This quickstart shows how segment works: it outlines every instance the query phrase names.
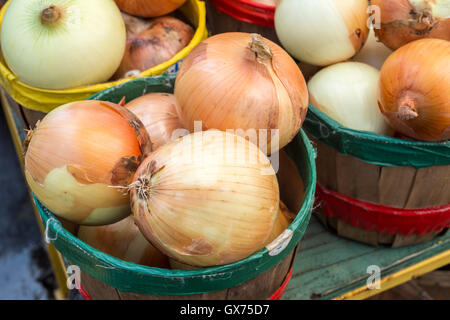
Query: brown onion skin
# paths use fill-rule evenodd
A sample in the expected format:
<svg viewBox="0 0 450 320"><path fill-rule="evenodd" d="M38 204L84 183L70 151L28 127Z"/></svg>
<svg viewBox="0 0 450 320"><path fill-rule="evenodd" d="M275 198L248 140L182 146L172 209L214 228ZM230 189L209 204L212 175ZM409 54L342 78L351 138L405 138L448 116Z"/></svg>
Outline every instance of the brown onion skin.
<svg viewBox="0 0 450 320"><path fill-rule="evenodd" d="M128 37L124 56L120 65L112 79L119 79L125 77L127 72L135 70L142 72L169 60L181 50L189 44L194 35L194 31L192 27L178 19L169 16L154 19L149 22L148 28L137 34L127 33Z"/></svg>
<svg viewBox="0 0 450 320"><path fill-rule="evenodd" d="M181 132L182 130L175 132L173 131L182 128L177 112L177 108L178 102L173 94L163 93L150 93L135 99L126 104L125 107L137 116L141 121L149 134L152 145L152 150L154 151L163 145L182 135L172 135Z"/></svg>
<svg viewBox="0 0 450 320"><path fill-rule="evenodd" d="M147 18L156 17L162 16L174 11L186 2L186 0L115 0L118 7L123 11L129 14L133 15Z"/></svg>
<svg viewBox="0 0 450 320"><path fill-rule="evenodd" d="M259 62L257 56L249 47L252 40L252 33L231 32L216 35L207 39L197 46L184 60L176 80L175 92L180 108L178 112L181 122L185 128L193 132L195 121L202 121L203 130L212 129L217 129L222 131L240 129L245 131L251 129L258 130L262 129L273 130L280 129L280 149L292 140L300 128L306 116L309 98L306 83L302 73L296 63L284 49L267 39L263 39L272 52L272 56L267 64ZM281 114L281 110L286 104L282 105L277 98L277 91L267 65L271 68L285 90L290 101L289 110L291 114L292 128L279 124L287 118ZM267 142L268 154L278 150L270 150L271 140L269 135ZM234 79L230 74L224 75L223 72L230 72L235 70Z"/></svg>
<svg viewBox="0 0 450 320"><path fill-rule="evenodd" d="M450 42L438 39L422 39L410 43L395 51L386 61L381 69L378 96L378 102L380 109L392 127L402 134L417 140L430 141L444 141L450 139L450 89Z"/></svg>
<svg viewBox="0 0 450 320"><path fill-rule="evenodd" d="M394 50L412 41L424 38L438 38L450 41L450 17L445 18L433 17L430 13L427 19L420 18L422 11L418 9L408 0L372 0L372 5L379 7L381 12L381 24L380 29L375 28L375 32L378 39L391 49Z"/></svg>

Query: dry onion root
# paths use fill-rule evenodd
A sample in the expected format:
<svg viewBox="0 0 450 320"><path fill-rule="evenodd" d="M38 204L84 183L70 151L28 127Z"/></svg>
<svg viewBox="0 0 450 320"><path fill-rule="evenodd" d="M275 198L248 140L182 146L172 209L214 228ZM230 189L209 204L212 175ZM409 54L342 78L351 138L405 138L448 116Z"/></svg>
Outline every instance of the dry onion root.
<svg viewBox="0 0 450 320"><path fill-rule="evenodd" d="M234 133L248 138L268 154L275 152L290 142L299 130L307 113L308 103L308 93L303 75L293 59L281 47L257 34L232 32L215 35L202 42L185 58L177 77L175 87L175 95L179 103L178 113L183 126L192 132L195 128L195 122L200 120L203 129L233 130ZM278 138L272 139L272 134L278 133Z"/></svg>
<svg viewBox="0 0 450 320"><path fill-rule="evenodd" d="M177 112L177 106L178 102L173 94L163 93L150 93L135 99L126 104L125 107L137 116L141 121L149 134L152 145L152 149L154 150L167 143L189 133L188 131L182 128Z"/></svg>
<svg viewBox="0 0 450 320"><path fill-rule="evenodd" d="M405 135L418 140L433 141L444 141L450 139L450 41L438 39L422 39L410 43L396 50L386 61L381 69L379 85L378 102L380 109L393 128Z"/></svg>
<svg viewBox="0 0 450 320"><path fill-rule="evenodd" d="M201 267L228 264L245 258L264 247L272 231L279 209L279 190L276 175L269 161L256 145L239 136L216 130L209 130L191 134L161 147L145 159L137 171L131 189L131 203L136 223L143 234L152 244L169 257L189 265Z"/></svg>
<svg viewBox="0 0 450 320"><path fill-rule="evenodd" d="M157 17L173 12L186 2L186 0L115 0L118 7L123 11L129 14L146 18Z"/></svg>
<svg viewBox="0 0 450 320"><path fill-rule="evenodd" d="M154 267L165 268L169 267L168 258L152 246L143 236L135 224L132 215L120 221L106 226L81 226L77 235L79 239L85 242L98 250L128 262Z"/></svg>
<svg viewBox="0 0 450 320"><path fill-rule="evenodd" d="M45 206L56 215L72 222L84 225L102 225L116 222L130 214L129 198L123 190L130 183L142 157L151 152L147 132L140 121L133 114L123 107L108 102L96 101L80 101L61 106L46 115L32 134L25 157L25 177L32 191Z"/></svg>
<svg viewBox="0 0 450 320"><path fill-rule="evenodd" d="M376 35L385 45L394 50L412 41L424 38L438 38L450 41L450 9L448 0L372 0L372 5L378 6L380 13L380 28L375 28Z"/></svg>
<svg viewBox="0 0 450 320"><path fill-rule="evenodd" d="M122 61L113 78L118 79L140 73L169 60L189 44L194 34L193 28L179 19L169 16L157 18L150 21L124 16L127 27L127 43Z"/></svg>

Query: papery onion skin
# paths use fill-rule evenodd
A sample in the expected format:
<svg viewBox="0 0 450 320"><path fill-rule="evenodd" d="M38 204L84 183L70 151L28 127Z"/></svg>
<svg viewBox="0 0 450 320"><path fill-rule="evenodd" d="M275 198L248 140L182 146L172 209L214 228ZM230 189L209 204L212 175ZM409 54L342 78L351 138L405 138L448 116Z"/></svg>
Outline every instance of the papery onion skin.
<svg viewBox="0 0 450 320"><path fill-rule="evenodd" d="M369 4L367 0L281 0L277 7L275 14L275 28L278 38L285 49L298 60L317 66L326 66L349 59L357 53L363 46L368 36L369 30L367 26L368 15L367 10Z"/></svg>
<svg viewBox="0 0 450 320"><path fill-rule="evenodd" d="M169 60L189 44L193 37L194 31L192 27L177 18L168 16L157 18L150 21L147 28L139 33L134 35L130 33L128 38L124 56L120 65L113 78L118 79L126 77L128 72L135 71L142 72Z"/></svg>
<svg viewBox="0 0 450 320"><path fill-rule="evenodd" d="M438 39L422 39L410 43L396 50L386 61L381 70L378 95L378 102L381 112L385 115L391 126L404 135L418 140L431 141L444 141L450 139L450 41Z"/></svg>
<svg viewBox="0 0 450 320"><path fill-rule="evenodd" d="M130 216L120 221L106 226L81 226L77 234L78 238L96 249L113 256L122 260L152 267L165 268L169 268L169 263L168 258L151 245L142 235L134 222L133 216Z"/></svg>
<svg viewBox="0 0 450 320"><path fill-rule="evenodd" d="M293 213L288 209L284 203L280 201L280 206L279 213L276 220L270 236L268 242L267 240L266 245L270 244L271 243L282 233L287 229L293 220L292 215L293 217Z"/></svg>
<svg viewBox="0 0 450 320"><path fill-rule="evenodd" d="M257 34L232 32L215 35L200 43L184 60L177 77L175 85L175 94L180 106L178 113L183 126L193 133L196 121L200 121L204 129L234 130L234 133L245 136L249 129L255 136L248 135L250 140L268 154L275 152L289 143L298 132L306 116L308 105L308 97L306 83L300 70L293 59L281 47ZM270 134L279 129L279 141L272 142ZM267 139L259 130L268 130Z"/></svg>
<svg viewBox="0 0 450 320"><path fill-rule="evenodd" d="M191 134L161 147L145 159L137 171L130 193L133 213L137 225L146 238L163 253L174 259L186 264L199 267L228 264L245 258L263 248L271 232L279 211L279 190L276 175L269 161L257 146L239 136L216 130L209 130Z"/></svg>
<svg viewBox="0 0 450 320"><path fill-rule="evenodd" d="M372 132L383 135L392 135L392 130L384 118L377 106L377 96L379 73L377 69L366 64L355 62L342 62L325 68L314 75L308 83L311 104L345 127L356 130L360 130Z"/></svg>
<svg viewBox="0 0 450 320"><path fill-rule="evenodd" d="M25 156L25 171L26 179L31 189L38 199L54 214L71 222L87 225L101 225L116 222L130 214L129 198L126 194L126 188L131 181L143 154L148 154L148 135L139 120L131 113L124 108L109 102L95 101L80 101L67 104L55 109L45 117L34 131ZM122 115L120 107L125 111Z"/></svg>
<svg viewBox="0 0 450 320"><path fill-rule="evenodd" d="M125 27L117 6L110 0L87 1L79 0L74 1L58 0L15 0L10 2L3 19L1 33L1 42L2 52L9 68L22 82L31 86L47 89L67 89L104 82L108 80L119 66L124 53L126 38ZM44 24L41 19L42 12L53 5L55 9L53 13L55 18L59 16L55 22Z"/></svg>
<svg viewBox="0 0 450 320"><path fill-rule="evenodd" d="M437 38L450 41L450 10L448 0L372 0L372 5L379 7L380 13L380 28L375 28L376 35L385 45L394 50L410 42L424 38Z"/></svg>
<svg viewBox="0 0 450 320"><path fill-rule="evenodd" d="M183 129L177 113L177 106L178 102L173 94L163 93L150 93L135 99L126 104L125 107L136 115L141 121L149 134L152 144L152 149L155 150L161 146L184 135L188 134L187 130Z"/></svg>
<svg viewBox="0 0 450 320"><path fill-rule="evenodd" d="M116 3L121 10L129 14L142 17L148 18L161 16L173 12L186 2L186 0L115 0Z"/></svg>

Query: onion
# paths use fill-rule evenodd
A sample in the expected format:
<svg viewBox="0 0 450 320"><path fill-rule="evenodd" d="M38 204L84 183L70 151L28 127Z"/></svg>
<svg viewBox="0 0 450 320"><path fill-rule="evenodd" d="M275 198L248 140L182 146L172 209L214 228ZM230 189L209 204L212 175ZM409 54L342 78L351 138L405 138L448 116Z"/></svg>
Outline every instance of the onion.
<svg viewBox="0 0 450 320"><path fill-rule="evenodd" d="M246 136L268 154L275 152L290 142L300 129L307 112L308 100L306 83L300 70L293 59L279 46L257 34L239 33L222 33L209 38L196 47L185 59L178 74L175 85L175 95L179 103L178 113L183 126L192 132L195 126L194 121L201 121L204 129L234 130L237 135ZM273 138L277 132L280 139Z"/></svg>
<svg viewBox="0 0 450 320"><path fill-rule="evenodd" d="M189 44L194 34L193 28L180 20L169 16L155 19L149 22L146 29L144 23L131 25L133 29L129 32L124 56L120 65L113 78L115 79L126 77L128 72L139 73L151 68L171 59L177 53ZM142 32L136 33L139 29L144 29Z"/></svg>
<svg viewBox="0 0 450 320"><path fill-rule="evenodd" d="M386 47L383 43L379 42L374 33L373 29L371 29L369 35L367 42L358 54L354 56L351 60L353 61L365 63L370 65L380 70L383 64L388 57L393 51Z"/></svg>
<svg viewBox="0 0 450 320"><path fill-rule="evenodd" d="M150 93L135 99L124 105L140 119L149 134L152 144L152 149L155 150L161 146L186 134L188 134L187 130L183 129L179 120L176 109L178 103L174 95L165 93Z"/></svg>
<svg viewBox="0 0 450 320"><path fill-rule="evenodd" d="M279 211L279 190L276 175L269 161L256 145L239 136L216 130L210 130L191 134L161 147L146 158L136 172L134 181L130 189L132 208L137 225L146 238L163 253L174 259L186 264L199 267L228 264L245 258L263 248L270 235Z"/></svg>
<svg viewBox="0 0 450 320"><path fill-rule="evenodd" d="M266 240L266 245L271 243L282 233L287 229L295 217L295 215L293 218L293 213L289 211L289 210L284 203L280 201L280 206L278 215L273 227L271 234L268 240L267 242Z"/></svg>
<svg viewBox="0 0 450 320"><path fill-rule="evenodd" d="M106 226L80 226L78 233L78 238L85 242L96 249L120 259L138 264L162 268L169 268L169 263L168 258L152 246L143 236L135 224L132 215L120 221Z"/></svg>
<svg viewBox="0 0 450 320"><path fill-rule="evenodd" d="M373 67L359 62L343 62L324 68L312 77L308 84L310 95L311 104L342 125L351 129L368 131L383 135L392 135L391 130L380 111L377 105L377 91L379 75L379 71Z"/></svg>
<svg viewBox="0 0 450 320"><path fill-rule="evenodd" d="M275 14L275 29L278 37L284 48L297 59L314 65L325 66L349 59L361 49L367 38L369 31L367 25L368 16L367 12L368 0L282 0L277 7Z"/></svg>
<svg viewBox="0 0 450 320"><path fill-rule="evenodd" d="M444 141L450 139L450 42L438 39L422 39L410 43L396 50L387 60L381 69L379 85L379 107L392 126L401 133L415 139L429 141Z"/></svg>
<svg viewBox="0 0 450 320"><path fill-rule="evenodd" d="M115 0L118 7L123 11L132 15L144 17L156 17L160 16L165 15L177 9L187 1L185 0Z"/></svg>
<svg viewBox="0 0 450 320"><path fill-rule="evenodd" d="M140 121L126 109L112 103L97 101L79 101L62 106L47 114L33 133L25 157L25 175L30 188L41 202L56 215L73 222L85 225L100 225L116 222L130 214L129 198L121 187L127 187L131 181L143 155L149 153L148 135Z"/></svg>
<svg viewBox="0 0 450 320"><path fill-rule="evenodd" d="M381 41L390 48L394 50L412 41L424 38L437 38L450 40L450 5L449 0L372 0L372 5L379 7L380 17L381 19L379 28L374 29L380 41Z"/></svg>
<svg viewBox="0 0 450 320"><path fill-rule="evenodd" d="M112 76L119 65L124 53L126 38L125 27L117 6L110 0L87 1L79 0L15 0L10 2L3 19L1 33L1 46L4 57L10 69L23 82L32 86L48 89L65 89L107 81Z"/></svg>

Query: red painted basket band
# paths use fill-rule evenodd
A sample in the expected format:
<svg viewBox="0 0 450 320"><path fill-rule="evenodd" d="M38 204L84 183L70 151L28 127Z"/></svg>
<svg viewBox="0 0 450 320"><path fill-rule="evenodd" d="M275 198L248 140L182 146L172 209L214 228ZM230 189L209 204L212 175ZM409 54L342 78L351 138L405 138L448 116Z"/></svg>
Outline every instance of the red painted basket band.
<svg viewBox="0 0 450 320"><path fill-rule="evenodd" d="M215 6L217 10L230 16L237 20L248 23L262 26L272 28L274 28L274 21L275 7L246 0L211 0L211 3Z"/></svg>

